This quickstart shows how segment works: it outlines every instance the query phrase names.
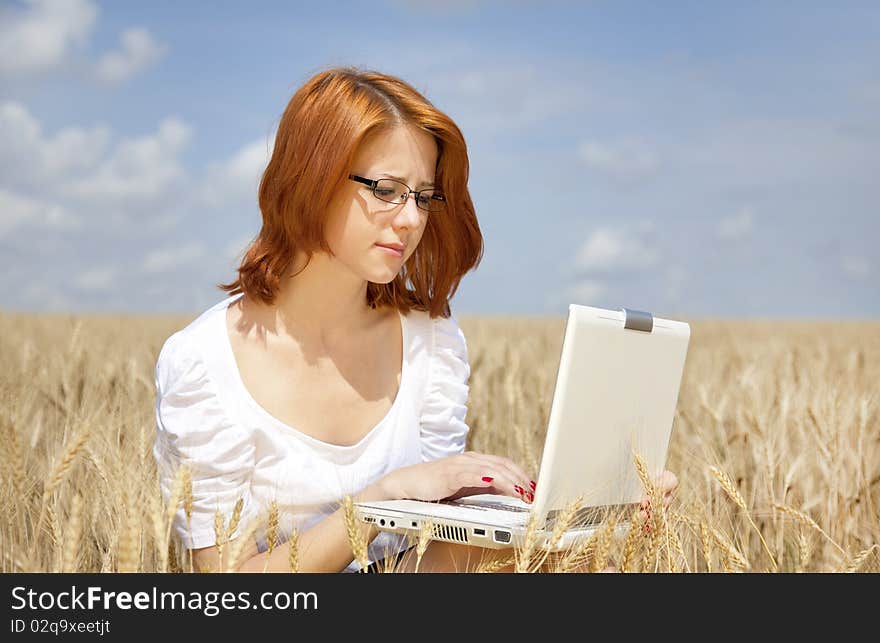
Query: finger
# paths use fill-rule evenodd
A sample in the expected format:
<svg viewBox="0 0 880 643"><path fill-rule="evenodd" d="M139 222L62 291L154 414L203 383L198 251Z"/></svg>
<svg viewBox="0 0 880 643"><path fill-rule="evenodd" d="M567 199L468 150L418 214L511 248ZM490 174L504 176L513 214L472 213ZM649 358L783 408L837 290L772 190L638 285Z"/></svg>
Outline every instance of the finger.
<svg viewBox="0 0 880 643"><path fill-rule="evenodd" d="M525 488L531 488L531 482L533 482L523 469L513 461L508 458L491 454L472 452L467 454L476 459L480 459L491 463L495 466L502 467L508 471L512 476L518 480L519 484Z"/></svg>
<svg viewBox="0 0 880 643"><path fill-rule="evenodd" d="M519 498L530 503L534 497L529 498L522 487L514 477L505 469L501 467L488 465L482 462L469 463L465 476L459 482L464 486L474 480L479 479L478 486L494 488L497 492Z"/></svg>
<svg viewBox="0 0 880 643"><path fill-rule="evenodd" d="M511 460L503 457L490 454L476 453L470 453L471 457L486 462L499 469L503 469L515 482L513 483L523 490L524 499L530 502L534 499L534 492L536 488L536 483L526 474L524 470Z"/></svg>
<svg viewBox="0 0 880 643"><path fill-rule="evenodd" d="M660 489L665 493L673 492L677 487L679 483L676 475L670 471L665 470L656 478L656 483L659 489Z"/></svg>

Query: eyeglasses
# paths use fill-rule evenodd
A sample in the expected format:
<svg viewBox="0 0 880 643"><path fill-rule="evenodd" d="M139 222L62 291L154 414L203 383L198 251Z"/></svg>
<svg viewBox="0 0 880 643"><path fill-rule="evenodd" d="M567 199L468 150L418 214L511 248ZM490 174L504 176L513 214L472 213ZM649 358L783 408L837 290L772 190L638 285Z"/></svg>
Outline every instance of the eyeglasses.
<svg viewBox="0 0 880 643"><path fill-rule="evenodd" d="M416 195L416 204L418 208L430 212L439 212L445 210L445 196L431 188L415 191L405 184L396 180L383 178L375 180L351 174L347 178L357 182L362 183L370 187L374 196L387 203L398 204L405 203L411 193Z"/></svg>

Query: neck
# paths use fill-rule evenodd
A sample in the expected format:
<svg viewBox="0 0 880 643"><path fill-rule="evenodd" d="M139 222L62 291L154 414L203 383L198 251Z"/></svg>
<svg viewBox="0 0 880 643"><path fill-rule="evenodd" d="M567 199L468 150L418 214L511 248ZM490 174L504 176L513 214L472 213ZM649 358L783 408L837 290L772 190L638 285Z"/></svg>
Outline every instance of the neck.
<svg viewBox="0 0 880 643"><path fill-rule="evenodd" d="M294 263L284 277L275 302L267 312L277 331L331 346L354 336L374 322L379 315L366 304L367 282L350 271L336 259L324 253L315 253L306 267L304 260Z"/></svg>

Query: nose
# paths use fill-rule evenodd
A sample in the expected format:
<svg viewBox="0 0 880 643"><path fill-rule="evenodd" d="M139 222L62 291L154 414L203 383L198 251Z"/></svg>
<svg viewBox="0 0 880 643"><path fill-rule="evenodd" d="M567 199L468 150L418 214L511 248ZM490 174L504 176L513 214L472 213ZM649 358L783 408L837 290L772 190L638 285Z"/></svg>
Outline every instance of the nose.
<svg viewBox="0 0 880 643"><path fill-rule="evenodd" d="M416 204L416 196L414 192L410 192L406 200L403 205L394 217L394 221L396 225L400 226L408 224L414 227L418 226L422 217L422 212Z"/></svg>

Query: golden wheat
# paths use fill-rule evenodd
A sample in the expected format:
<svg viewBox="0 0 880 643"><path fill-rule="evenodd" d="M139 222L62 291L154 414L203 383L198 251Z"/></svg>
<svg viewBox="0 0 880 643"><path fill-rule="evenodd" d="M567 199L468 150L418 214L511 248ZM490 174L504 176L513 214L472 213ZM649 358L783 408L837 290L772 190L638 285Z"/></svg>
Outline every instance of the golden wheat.
<svg viewBox="0 0 880 643"><path fill-rule="evenodd" d="M353 501L350 495L346 495L343 500L344 516L348 540L354 556L354 560L360 565L361 571L365 571L368 565L368 549L365 537L361 533L354 508Z"/></svg>
<svg viewBox="0 0 880 643"><path fill-rule="evenodd" d="M763 570L771 551L780 571L879 571L877 549L868 546L880 540L880 400L873 382L880 381L880 322L802 322L693 320L692 338L676 411L666 467L677 474L681 483L673 512L651 495L654 556L647 567L641 564L652 541L631 529L621 548L620 571L683 570ZM191 496L199 486L184 476L178 498L162 498L149 448L155 400L152 388L156 356L165 338L193 318L186 316L134 319L109 316L4 314L0 316L0 354L13 356L0 372L0 436L4 441L0 503L7 520L0 523L0 564L6 572L66 570L71 564L84 572L145 571L194 571L191 561L181 569L177 555L184 547L170 524L181 503L189 532L199 507L215 500ZM468 449L508 456L528 472L538 472L565 319L462 318L460 325L468 339L471 377L468 405ZM557 568L566 571L592 559L599 542L585 538L562 556ZM517 560L529 571L545 570L546 553L534 545L530 553L520 546ZM231 515L219 517L218 548L237 527L234 508ZM719 478L707 473L709 466L740 475L718 494ZM295 533L288 547L293 570L299 567ZM75 502L81 502L79 540L74 539ZM142 489L138 501L122 492L127 484ZM495 569L499 562L493 559L479 569Z"/></svg>

